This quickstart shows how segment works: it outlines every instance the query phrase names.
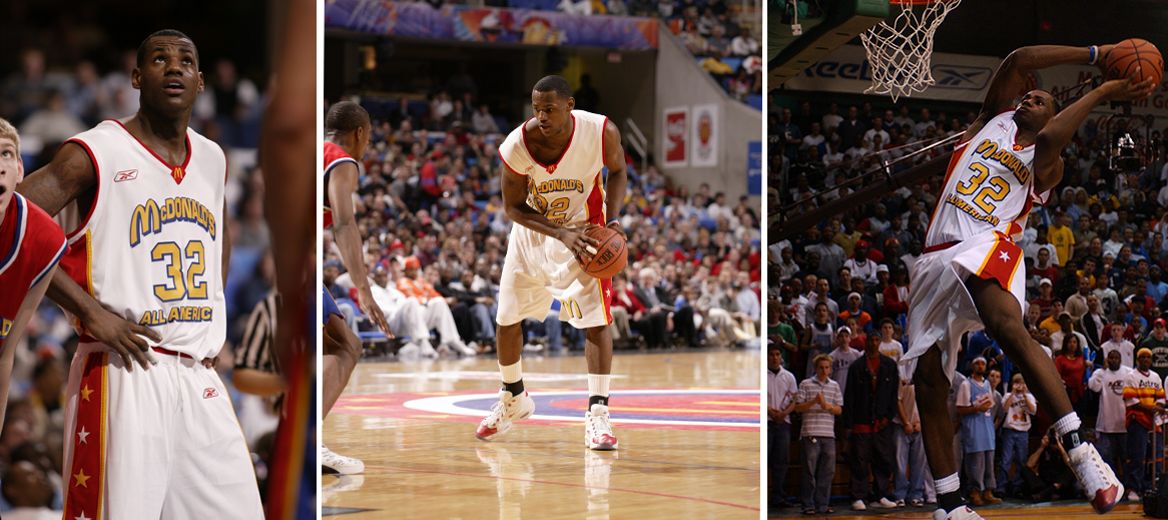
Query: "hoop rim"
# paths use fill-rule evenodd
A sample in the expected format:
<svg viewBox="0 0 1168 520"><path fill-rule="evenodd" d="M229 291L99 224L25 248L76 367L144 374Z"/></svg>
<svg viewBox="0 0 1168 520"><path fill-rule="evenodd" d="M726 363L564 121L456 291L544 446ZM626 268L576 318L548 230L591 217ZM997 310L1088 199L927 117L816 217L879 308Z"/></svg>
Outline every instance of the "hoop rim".
<svg viewBox="0 0 1168 520"><path fill-rule="evenodd" d="M937 3L942 3L947 0L889 0L890 5L927 5Z"/></svg>

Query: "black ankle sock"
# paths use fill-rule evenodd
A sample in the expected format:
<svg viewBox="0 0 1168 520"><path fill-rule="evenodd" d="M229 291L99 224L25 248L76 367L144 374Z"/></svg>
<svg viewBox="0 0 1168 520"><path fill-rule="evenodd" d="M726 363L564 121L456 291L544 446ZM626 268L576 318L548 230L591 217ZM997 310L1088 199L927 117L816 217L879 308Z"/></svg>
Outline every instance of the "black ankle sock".
<svg viewBox="0 0 1168 520"><path fill-rule="evenodd" d="M608 406L608 396L601 396L593 395L589 396L588 409L591 409L592 405L597 404Z"/></svg>
<svg viewBox="0 0 1168 520"><path fill-rule="evenodd" d="M524 391L524 387L522 379L513 383L503 383L503 389L509 392L514 396L521 395Z"/></svg>
<svg viewBox="0 0 1168 520"><path fill-rule="evenodd" d="M1061 439L1064 449L1068 452L1086 442L1086 438L1082 434L1081 430L1076 429L1063 435Z"/></svg>
<svg viewBox="0 0 1168 520"><path fill-rule="evenodd" d="M947 512L950 512L965 505L965 500L957 490L952 492L939 494L937 498L940 508Z"/></svg>

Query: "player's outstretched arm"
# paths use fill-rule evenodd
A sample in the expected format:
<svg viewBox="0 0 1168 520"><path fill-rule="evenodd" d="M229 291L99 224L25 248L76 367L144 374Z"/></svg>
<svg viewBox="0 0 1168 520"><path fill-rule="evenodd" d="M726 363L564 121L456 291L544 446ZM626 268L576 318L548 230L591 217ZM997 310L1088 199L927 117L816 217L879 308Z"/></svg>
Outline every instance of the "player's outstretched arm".
<svg viewBox="0 0 1168 520"><path fill-rule="evenodd" d="M1060 156L1062 150L1070 141L1079 127L1095 106L1104 101L1120 101L1141 99L1148 96L1156 86L1150 77L1137 84L1126 78L1106 82L1069 105L1052 118L1039 133L1036 139L1034 164L1035 172L1035 193L1042 193L1056 186L1062 179L1062 160Z"/></svg>
<svg viewBox="0 0 1168 520"><path fill-rule="evenodd" d="M344 264L350 275L352 281L358 290L360 308L384 333L391 334L388 324L379 306L374 302L368 279L368 274L365 264L361 238L356 221L352 198L358 187L358 168L354 163L346 162L334 168L330 174L327 190L333 217L333 234Z"/></svg>
<svg viewBox="0 0 1168 520"><path fill-rule="evenodd" d="M570 248L575 255L580 256L587 254L587 246L597 247L599 243L584 233L587 227L566 226L562 227L555 224L527 203L527 177L511 171L504 163L502 177L502 189L503 201L506 214L514 223L555 238L561 241Z"/></svg>
<svg viewBox="0 0 1168 520"><path fill-rule="evenodd" d="M4 424L6 407L11 379L11 374L14 362L14 351L22 342L26 326L42 300L51 282L52 275L57 271L57 267L53 266L48 274L28 291L15 316L13 324L5 339L0 340L0 424Z"/></svg>
<svg viewBox="0 0 1168 520"><path fill-rule="evenodd" d="M608 175L606 183L606 222L609 227L623 234L625 234L619 223L619 219L626 195L627 177L627 169L619 129L610 119L605 125L603 136L603 145L604 163L608 170Z"/></svg>
<svg viewBox="0 0 1168 520"><path fill-rule="evenodd" d="M151 329L126 320L111 312L79 286L62 270L58 270L51 278L51 284L47 290L50 299L78 318L86 332L92 337L116 350L125 362L127 369L131 370L135 359L144 369L152 364L147 353L149 346L143 336L159 342L160 336ZM69 202L75 200L93 188L97 180L93 165L86 151L79 144L67 143L61 147L50 163L26 177L17 190L29 200L51 215L56 215Z"/></svg>

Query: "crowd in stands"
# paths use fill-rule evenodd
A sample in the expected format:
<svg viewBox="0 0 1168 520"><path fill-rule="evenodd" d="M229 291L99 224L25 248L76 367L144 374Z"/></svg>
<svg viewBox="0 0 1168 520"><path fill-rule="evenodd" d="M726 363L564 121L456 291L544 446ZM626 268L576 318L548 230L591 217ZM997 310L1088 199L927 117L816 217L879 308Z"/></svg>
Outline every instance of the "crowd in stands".
<svg viewBox="0 0 1168 520"><path fill-rule="evenodd" d="M355 208L378 303L391 321L406 356L481 352L492 349L498 285L511 224L501 204L498 146L512 126L506 124L478 125L470 114L437 111L403 112L394 103L380 104L364 102L374 120L372 141L364 158ZM703 185L695 187L676 185L653 166L639 171L629 158L627 195L620 220L628 239L629 266L613 280L612 310L617 344L642 344L653 347L741 344L759 337L761 256L758 210L744 197L735 202ZM583 334L559 320L558 302L553 304L545 323L529 323L526 334L528 350L583 349ZM325 233L326 283L346 313L359 313L337 249ZM438 331L436 345L432 345L428 329Z"/></svg>
<svg viewBox="0 0 1168 520"><path fill-rule="evenodd" d="M913 266L920 254L942 179L937 177L890 191L870 203L855 205L769 247L768 339L769 343L768 430L771 438L772 512L797 495L803 512L822 513L831 509L830 491L836 463L851 465L850 502L853 509L921 506L936 499L923 455L912 383L894 370L914 331L906 329L908 304ZM1115 172L1107 162L1111 149L1097 120L1089 120L1064 151L1064 181L1033 209L1019 242L1025 254L1027 308L1023 320L1035 342L1050 355L1071 401L1107 463L1121 476L1132 501L1151 489L1152 435L1161 435L1159 424L1168 418L1164 390L1168 373L1168 279L1168 198L1158 199L1168 183L1168 169L1159 150L1143 148L1144 164ZM949 398L950 419L959 426L954 448L962 465L962 486L974 505L997 503L1003 497L1031 502L1082 497L1054 439L1046 433L1051 420L1001 347L983 331L965 336ZM974 114L952 115L921 110L823 106L803 102L793 109L776 107L771 116L771 212L804 212L874 181L857 177L884 156L902 153L918 140L933 140L962 133ZM794 486L782 487L789 468L795 468ZM897 172L925 158L892 167Z"/></svg>
<svg viewBox="0 0 1168 520"><path fill-rule="evenodd" d="M240 340L247 314L270 293L275 275L270 261L264 261L270 238L263 217L263 181L255 165L254 148L258 140L262 101L256 85L237 74L231 60L202 56L207 88L197 103L190 127L217 141L229 156L227 235L233 245L226 289L229 336L217 364L225 383L231 388L234 346ZM61 472L64 419L64 386L78 336L61 310L46 297L26 331L25 343L3 345L16 350L7 413L0 438L0 480L3 484L0 511L7 518L12 508L60 510L64 503ZM94 62L49 63L43 49L32 47L20 50L20 67L0 79L0 115L18 127L26 176L47 163L64 140L106 119L127 117L138 110L138 91L131 87L129 74L136 62L136 49L125 49L120 67L102 71ZM248 398L232 392L251 446L276 426L270 407L248 405ZM243 409L255 412L253 421Z"/></svg>

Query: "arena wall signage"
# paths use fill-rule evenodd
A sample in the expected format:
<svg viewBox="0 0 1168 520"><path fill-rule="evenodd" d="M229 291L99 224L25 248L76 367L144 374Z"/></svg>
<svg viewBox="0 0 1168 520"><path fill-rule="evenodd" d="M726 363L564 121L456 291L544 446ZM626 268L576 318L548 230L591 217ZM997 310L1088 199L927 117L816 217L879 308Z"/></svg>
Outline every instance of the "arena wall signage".
<svg viewBox="0 0 1168 520"><path fill-rule="evenodd" d="M620 50L649 50L657 48L658 29L657 20L649 18L571 15L553 11L498 8L481 8L446 5L437 9L426 3L389 2L381 0L337 0L327 4L325 10L326 28L336 28L372 34L415 38L457 40L469 42L538 45L551 46L556 45L601 47Z"/></svg>

